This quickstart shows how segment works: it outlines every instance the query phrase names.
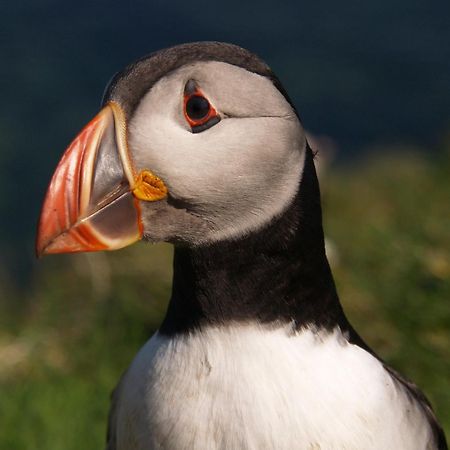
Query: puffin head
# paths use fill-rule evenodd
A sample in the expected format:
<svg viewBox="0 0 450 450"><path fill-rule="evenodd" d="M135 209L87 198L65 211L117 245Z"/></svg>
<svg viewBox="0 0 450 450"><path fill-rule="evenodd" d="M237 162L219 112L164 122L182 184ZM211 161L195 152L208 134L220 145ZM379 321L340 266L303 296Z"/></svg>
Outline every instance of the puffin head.
<svg viewBox="0 0 450 450"><path fill-rule="evenodd" d="M181 45L161 51L139 60L115 75L106 90L101 111L79 134L66 150L52 178L42 208L37 238L37 254L119 249L142 238L154 242L161 241L196 246L226 239L237 239L261 227L283 213L298 191L307 147L305 135L295 110L277 79L265 63L251 53L234 45L212 42Z"/></svg>

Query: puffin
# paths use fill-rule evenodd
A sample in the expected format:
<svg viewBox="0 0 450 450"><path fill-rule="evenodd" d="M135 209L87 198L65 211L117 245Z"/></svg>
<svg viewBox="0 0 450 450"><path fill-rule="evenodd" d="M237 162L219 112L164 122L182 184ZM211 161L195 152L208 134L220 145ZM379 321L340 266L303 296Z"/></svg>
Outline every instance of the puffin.
<svg viewBox="0 0 450 450"><path fill-rule="evenodd" d="M50 182L41 210L36 241L37 255L119 249L141 239L150 243L167 242L174 245L172 290L167 312L159 329L139 351L113 391L107 434L106 450L240 450L272 449L329 450L442 450L447 449L445 436L426 397L416 386L384 363L353 329L341 307L325 251L320 196L313 155L298 113L284 88L267 64L254 54L238 46L219 42L196 42L165 49L139 59L114 76L105 91L100 112L83 129L65 151Z"/></svg>

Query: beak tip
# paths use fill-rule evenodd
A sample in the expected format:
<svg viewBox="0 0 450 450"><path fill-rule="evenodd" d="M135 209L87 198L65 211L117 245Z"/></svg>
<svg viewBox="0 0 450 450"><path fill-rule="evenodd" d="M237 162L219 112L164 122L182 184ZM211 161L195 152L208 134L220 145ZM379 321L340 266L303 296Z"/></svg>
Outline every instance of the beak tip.
<svg viewBox="0 0 450 450"><path fill-rule="evenodd" d="M36 235L34 249L36 258L39 259L44 255L46 245L43 241L41 229L41 220L39 220L39 222Z"/></svg>
<svg viewBox="0 0 450 450"><path fill-rule="evenodd" d="M41 256L42 258L43 252L41 248L40 248L36 245L35 248L35 255L36 259L41 259Z"/></svg>
<svg viewBox="0 0 450 450"><path fill-rule="evenodd" d="M41 259L44 255L49 254L48 249L51 243L48 239L44 239L44 238L39 228L38 229L35 245L35 255L37 259Z"/></svg>

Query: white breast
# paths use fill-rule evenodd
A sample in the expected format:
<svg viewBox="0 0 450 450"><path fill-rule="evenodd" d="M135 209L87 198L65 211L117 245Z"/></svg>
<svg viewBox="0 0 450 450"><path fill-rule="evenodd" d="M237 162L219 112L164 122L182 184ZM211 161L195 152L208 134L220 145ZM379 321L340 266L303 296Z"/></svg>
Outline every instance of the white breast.
<svg viewBox="0 0 450 450"><path fill-rule="evenodd" d="M118 450L138 449L215 450L256 449L303 450L427 449L431 440L430 429L419 406L412 402L399 384L392 379L379 361L362 349L347 342L338 329L332 333L315 333L309 329L295 334L289 327L268 328L260 326L236 325L231 327L212 327L197 333L169 338L157 334L150 339L137 355L121 386L117 412L116 427Z"/></svg>

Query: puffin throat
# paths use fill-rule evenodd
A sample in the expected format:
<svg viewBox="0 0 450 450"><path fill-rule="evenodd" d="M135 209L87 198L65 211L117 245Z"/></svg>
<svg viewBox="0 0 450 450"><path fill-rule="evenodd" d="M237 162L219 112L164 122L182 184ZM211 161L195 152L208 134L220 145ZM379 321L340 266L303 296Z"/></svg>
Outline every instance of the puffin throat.
<svg viewBox="0 0 450 450"><path fill-rule="evenodd" d="M281 323L293 322L297 328L309 325L331 329L338 325L344 330L348 330L349 326L339 302L325 252L320 201L320 192L311 149L307 147L303 173L297 193L290 205L280 217L274 219L265 227L238 240L221 241L207 246L175 248L172 294L166 316L159 332L167 335L193 331L204 326L236 322Z"/></svg>

